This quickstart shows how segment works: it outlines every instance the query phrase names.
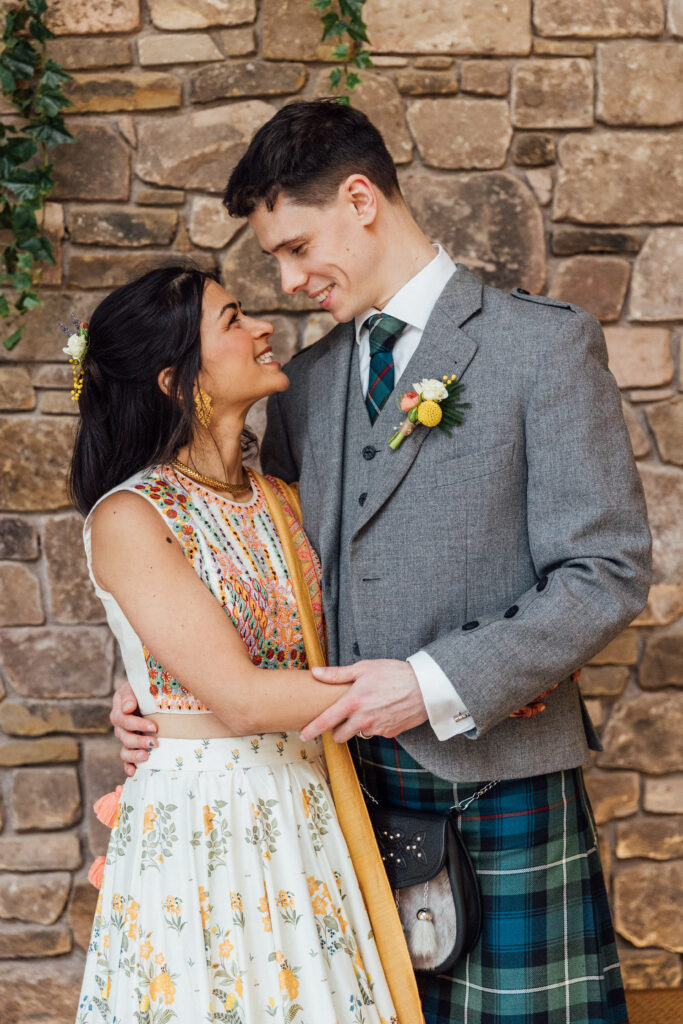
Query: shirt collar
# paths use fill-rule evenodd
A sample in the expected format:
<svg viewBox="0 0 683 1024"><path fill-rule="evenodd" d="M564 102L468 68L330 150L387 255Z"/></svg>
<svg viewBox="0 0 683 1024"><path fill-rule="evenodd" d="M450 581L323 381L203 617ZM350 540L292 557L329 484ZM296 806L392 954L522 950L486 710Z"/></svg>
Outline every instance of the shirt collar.
<svg viewBox="0 0 683 1024"><path fill-rule="evenodd" d="M423 331L435 304L444 287L456 269L456 265L440 244L435 244L436 255L428 264L404 285L389 301L382 312L395 317L418 329ZM380 311L373 307L354 317L356 342L360 345L362 326L369 316Z"/></svg>

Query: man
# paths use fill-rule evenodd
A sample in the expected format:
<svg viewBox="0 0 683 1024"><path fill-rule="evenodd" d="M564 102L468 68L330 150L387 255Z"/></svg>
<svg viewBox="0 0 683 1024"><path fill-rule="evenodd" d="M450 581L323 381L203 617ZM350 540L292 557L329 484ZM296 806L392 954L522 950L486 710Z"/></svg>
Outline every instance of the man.
<svg viewBox="0 0 683 1024"><path fill-rule="evenodd" d="M261 458L265 471L299 484L305 527L322 561L331 669L315 672L325 682L353 682L350 692L303 730L304 739L330 728L338 741L350 740L362 784L381 804L438 811L475 798L459 820L481 882L485 919L481 941L448 975L420 981L426 1021L525 1024L625 1024L626 1010L593 824L579 768L597 742L573 675L641 610L648 590L650 541L643 498L598 322L571 304L487 287L424 236L402 200L394 166L379 133L360 112L326 101L288 104L259 130L231 176L224 199L231 215L247 217L264 250L278 260L284 292L304 291L340 323L325 338L296 356L288 366L290 390L271 399ZM451 435L419 425L395 452L387 441L403 419L396 400L420 380L454 375L463 382L469 407ZM137 758L130 722L116 707L111 719Z"/></svg>

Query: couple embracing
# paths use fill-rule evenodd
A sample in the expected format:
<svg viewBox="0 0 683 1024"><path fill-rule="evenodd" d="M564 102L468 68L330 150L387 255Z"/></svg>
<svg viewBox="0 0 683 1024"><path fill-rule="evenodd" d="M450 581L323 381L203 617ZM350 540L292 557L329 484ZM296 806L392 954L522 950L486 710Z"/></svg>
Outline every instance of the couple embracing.
<svg viewBox="0 0 683 1024"><path fill-rule="evenodd" d="M326 101L288 104L260 129L231 175L224 199L230 214L247 218L264 251L278 261L284 291L314 297L339 325L282 369L272 356L270 323L249 316L227 283L187 266L159 267L104 299L83 331L78 432L71 474L72 494L86 518L85 541L91 575L121 649L129 684L116 694L112 715L130 775L119 793L99 809L112 828L78 1010L78 1024L196 1022L319 1024L429 1024L626 1024L627 1014L593 821L580 770L589 749L599 746L577 686L577 671L640 611L648 593L650 541L643 498L599 324L573 305L485 286L421 233L402 198L394 166L379 133L359 111ZM455 824L474 866L483 909L481 935L446 971L412 971L394 902L359 795L359 781L371 804L385 811L437 816L457 807ZM251 439L243 424L251 405L269 395L261 475L242 466ZM425 886L417 917L438 924L440 892Z"/></svg>

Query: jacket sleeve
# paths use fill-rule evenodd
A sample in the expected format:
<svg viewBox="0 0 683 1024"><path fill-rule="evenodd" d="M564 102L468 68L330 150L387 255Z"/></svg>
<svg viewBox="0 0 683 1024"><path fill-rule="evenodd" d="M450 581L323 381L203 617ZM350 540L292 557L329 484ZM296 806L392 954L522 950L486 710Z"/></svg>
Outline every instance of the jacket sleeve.
<svg viewBox="0 0 683 1024"><path fill-rule="evenodd" d="M530 548L539 581L496 618L476 618L424 647L450 678L476 724L467 737L476 739L552 685L561 682L596 654L639 613L646 602L650 577L651 544L643 492L623 418L617 384L608 370L604 335L596 319L579 310L567 322L566 330L539 354L535 380L530 389L525 417L525 439L528 470L527 523Z"/></svg>
<svg viewBox="0 0 683 1024"><path fill-rule="evenodd" d="M282 405L281 395L277 393L270 396L267 403L267 421L260 451L261 464L263 472L279 478L288 483L293 483L299 479L299 470L294 458L290 445Z"/></svg>

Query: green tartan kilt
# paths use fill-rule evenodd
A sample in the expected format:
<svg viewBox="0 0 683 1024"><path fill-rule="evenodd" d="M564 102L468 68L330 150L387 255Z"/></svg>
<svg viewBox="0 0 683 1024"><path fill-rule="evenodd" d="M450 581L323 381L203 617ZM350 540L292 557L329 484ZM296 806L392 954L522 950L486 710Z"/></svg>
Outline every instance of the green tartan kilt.
<svg viewBox="0 0 683 1024"><path fill-rule="evenodd" d="M596 829L580 768L523 779L501 781L460 815L459 824L480 879L484 912L483 934L473 951L456 965L448 975L418 978L426 1024L629 1024L616 946L598 849ZM383 806L442 811L474 794L486 782L453 784L426 771L394 741L377 737L367 741L356 739L350 745L362 784Z"/></svg>

